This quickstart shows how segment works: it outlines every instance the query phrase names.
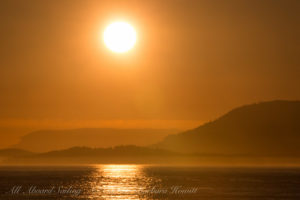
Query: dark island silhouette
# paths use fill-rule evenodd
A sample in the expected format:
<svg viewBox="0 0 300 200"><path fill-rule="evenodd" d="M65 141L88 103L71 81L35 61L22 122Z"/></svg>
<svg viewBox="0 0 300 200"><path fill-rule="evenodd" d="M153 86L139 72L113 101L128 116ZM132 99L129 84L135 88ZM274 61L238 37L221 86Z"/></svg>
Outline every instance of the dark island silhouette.
<svg viewBox="0 0 300 200"><path fill-rule="evenodd" d="M296 165L300 165L300 101L272 101L243 106L235 109L222 116L216 120L205 124L195 129L174 135L170 135L160 142L156 144L147 146L141 146L127 145L105 148L75 147L63 150L51 151L44 153L35 153L14 149L0 151L0 157L2 157L2 164L40 164L51 163L55 164L86 163L90 164L105 163L145 163L172 164L176 163L183 164L223 164L250 163L267 164L274 163L278 164Z"/></svg>
<svg viewBox="0 0 300 200"><path fill-rule="evenodd" d="M119 146L108 148L101 148L79 147L73 147L68 149L62 150L51 151L43 153L35 153L22 150L14 149L6 149L0 150L0 157L2 161L1 164L16 165L21 165L44 164L48 165L55 164L93 164L104 163L108 164L131 163L164 163L165 159L176 161L177 159L184 158L189 155L177 153L166 150L146 147L142 147L131 145L127 145L125 146Z"/></svg>
<svg viewBox="0 0 300 200"><path fill-rule="evenodd" d="M195 129L191 130L175 135L171 135L167 137L161 142L154 146L161 148L181 152L191 153L214 154L241 155L278 156L300 156L300 101L273 101L247 105L234 109L216 120L205 124Z"/></svg>

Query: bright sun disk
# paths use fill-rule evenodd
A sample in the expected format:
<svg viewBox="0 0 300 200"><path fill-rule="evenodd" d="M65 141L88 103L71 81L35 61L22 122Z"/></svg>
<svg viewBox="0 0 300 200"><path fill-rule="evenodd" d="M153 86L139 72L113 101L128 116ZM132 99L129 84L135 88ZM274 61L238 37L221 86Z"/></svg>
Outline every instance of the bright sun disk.
<svg viewBox="0 0 300 200"><path fill-rule="evenodd" d="M104 40L105 44L108 48L114 52L119 53L123 53L128 51L133 48L136 42L136 32L134 28L129 24L125 22L114 22L107 27L104 32Z"/></svg>

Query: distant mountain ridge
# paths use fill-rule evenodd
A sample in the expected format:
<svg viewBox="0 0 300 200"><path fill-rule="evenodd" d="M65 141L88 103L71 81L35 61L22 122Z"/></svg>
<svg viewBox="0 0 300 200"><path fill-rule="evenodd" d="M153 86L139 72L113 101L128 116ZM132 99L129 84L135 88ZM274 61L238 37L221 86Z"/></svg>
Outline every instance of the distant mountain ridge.
<svg viewBox="0 0 300 200"><path fill-rule="evenodd" d="M247 105L234 109L226 114L215 120L205 124L195 129L174 135L169 135L163 140L155 145L145 147L130 145L126 145L127 142L131 143L133 137L138 137L135 139L145 139L144 133L139 130L135 130L129 138L127 132L120 134L115 134L109 131L102 135L100 140L93 136L93 134L98 135L98 130L88 129L80 129L79 133L74 134L72 129L68 134L64 131L36 132L27 136L28 142L19 144L35 144L34 148L49 144L52 149L54 144L64 144L66 139L75 137L75 142L82 138L81 144L86 137L90 143L91 138L96 145L109 144L109 147L96 148L86 147L77 147L82 145L76 145L59 150L42 153L33 153L26 151L15 149L8 149L0 150L0 155L3 164L93 164L102 163L110 164L121 163L148 163L165 164L176 163L185 164L190 163L215 165L213 164L226 164L233 165L237 163L265 165L263 164L295 165L300 166L300 101L273 101ZM109 143L114 137L119 140L117 142L125 145L113 145ZM149 138L154 131L150 129L146 138L148 144L150 142ZM71 141L67 146L73 144ZM158 130L157 134L161 134Z"/></svg>
<svg viewBox="0 0 300 200"><path fill-rule="evenodd" d="M0 149L0 157L13 157L26 156L30 156L34 154L34 153L24 150L20 149L9 148L7 149Z"/></svg>
<svg viewBox="0 0 300 200"><path fill-rule="evenodd" d="M161 149L155 149L148 147L142 147L131 145L126 145L124 146L119 146L107 148L74 147L62 150L51 151L43 153L35 153L26 151L19 149L0 149L0 165L29 165L42 164L57 165L64 164L68 165L73 164L94 164L105 163L109 164L118 163L164 163L165 159L178 160L175 158L183 158L185 155Z"/></svg>
<svg viewBox="0 0 300 200"><path fill-rule="evenodd" d="M238 156L216 155L192 154L178 153L162 149L146 147L142 147L131 145L126 146L119 146L108 148L73 147L68 149L52 151L44 153L35 153L17 149L4 149L0 150L0 166L12 166L16 165L21 166L28 165L26 166L44 165L48 166L55 165L55 166L62 165L73 166L73 165L116 164L144 164L167 165L185 165L218 166L279 166L277 167L286 166L300 167L300 157L249 156Z"/></svg>
<svg viewBox="0 0 300 200"><path fill-rule="evenodd" d="M179 134L167 136L163 141L154 146L172 151L190 153L194 152L199 153L237 155L256 155L300 156L300 101L284 101L279 100L277 101L265 102L243 106L235 109L222 116L216 120L205 124L195 129L184 132Z"/></svg>
<svg viewBox="0 0 300 200"><path fill-rule="evenodd" d="M168 135L173 134L179 132L174 129L120 129L98 128L83 128L81 129L55 130L46 130L36 131L28 134L22 137L19 143L13 146L15 148L23 149L35 152L45 152L49 151L65 149L70 148L76 146L83 146L95 148L106 148L121 145L128 145L147 146L160 141Z"/></svg>
<svg viewBox="0 0 300 200"><path fill-rule="evenodd" d="M36 154L37 156L42 157L74 157L87 156L85 157L94 156L100 156L104 157L109 156L109 157L116 156L152 156L154 155L159 156L163 156L178 155L178 153L176 153L166 150L149 148L147 147L141 147L133 145L128 145L124 146L119 146L108 148L100 148L78 147L74 147L67 149L62 150L52 151L49 152Z"/></svg>

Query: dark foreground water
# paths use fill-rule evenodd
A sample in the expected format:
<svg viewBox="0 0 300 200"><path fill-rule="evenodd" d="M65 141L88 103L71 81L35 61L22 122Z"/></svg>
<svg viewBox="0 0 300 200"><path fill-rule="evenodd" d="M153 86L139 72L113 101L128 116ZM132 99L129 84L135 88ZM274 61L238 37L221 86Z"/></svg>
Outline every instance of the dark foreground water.
<svg viewBox="0 0 300 200"><path fill-rule="evenodd" d="M69 199L112 199L116 200L121 199L148 199L182 199L186 200L211 199L300 199L300 169L233 168L212 168L190 167L166 167L135 165L98 165L100 166L76 167L0 167L0 199L6 200L15 199L13 200L36 199L42 200L47 199L58 199L62 200Z"/></svg>

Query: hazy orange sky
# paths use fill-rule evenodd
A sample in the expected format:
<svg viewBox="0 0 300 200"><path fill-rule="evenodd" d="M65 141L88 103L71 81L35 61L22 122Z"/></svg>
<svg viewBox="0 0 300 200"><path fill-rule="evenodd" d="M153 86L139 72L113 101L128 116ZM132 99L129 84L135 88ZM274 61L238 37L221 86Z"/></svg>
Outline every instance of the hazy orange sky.
<svg viewBox="0 0 300 200"><path fill-rule="evenodd" d="M78 126L177 128L182 129L194 127L205 121L211 120L237 106L250 103L278 99L300 99L299 85L300 81L299 55L300 49L300 21L299 17L300 3L296 0L277 1L273 0L244 0L228 1L210 0L205 1L195 0L184 1L174 0L124 1L56 0L1 0L0 5L1 39L0 80L0 134L8 138L35 129L46 127L80 127ZM135 27L138 35L136 46L130 52L120 55L107 50L102 40L102 33L106 26L116 20L123 20Z"/></svg>

